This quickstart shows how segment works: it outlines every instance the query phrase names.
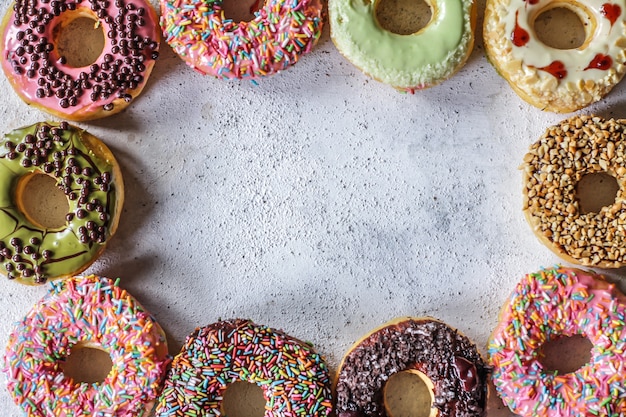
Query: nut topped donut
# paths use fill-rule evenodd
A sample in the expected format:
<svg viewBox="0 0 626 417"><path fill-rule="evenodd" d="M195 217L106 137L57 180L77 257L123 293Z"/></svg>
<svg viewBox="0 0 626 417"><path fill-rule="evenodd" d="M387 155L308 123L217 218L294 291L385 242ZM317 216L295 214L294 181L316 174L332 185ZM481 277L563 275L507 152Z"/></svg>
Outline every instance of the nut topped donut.
<svg viewBox="0 0 626 417"><path fill-rule="evenodd" d="M320 0L263 0L260 8L254 12L255 17L250 21L237 22L225 17L221 0L161 0L161 23L166 41L173 49L188 65L201 73L222 79L255 79L281 71L296 63L302 55L308 53L318 41L321 34L322 24L322 5Z"/></svg>
<svg viewBox="0 0 626 417"><path fill-rule="evenodd" d="M343 358L336 377L336 417L388 417L383 389L390 377L401 372L409 372L417 374L428 386L432 400L429 416L480 416L485 414L487 391L487 368L476 348L466 337L438 320L427 318L404 318L393 320L368 334L354 345Z"/></svg>
<svg viewBox="0 0 626 417"><path fill-rule="evenodd" d="M15 90L25 102L62 118L75 121L91 120L108 116L123 110L144 88L158 54L160 35L157 14L146 0L17 0L5 16L0 31L2 38L0 59L4 72ZM104 48L94 63L83 67L73 67L59 49L59 37L78 18L86 18L94 21L96 27L100 27L104 35Z"/></svg>
<svg viewBox="0 0 626 417"><path fill-rule="evenodd" d="M487 0L484 21L484 42L488 59L522 99L543 110L562 113L572 112L587 106L603 98L624 77L626 56L626 0L576 0L564 1L542 0ZM574 13L580 20L584 27L586 38L580 47L572 49L560 49L548 46L538 39L535 29L535 22L541 14L555 8L564 8ZM565 28L554 28L554 33L562 33Z"/></svg>
<svg viewBox="0 0 626 417"><path fill-rule="evenodd" d="M540 241L565 260L582 265L609 268L616 268L626 265L626 148L626 126L619 121L590 116L574 116L548 128L538 141L531 145L522 165L524 180L523 192L524 196L523 210L527 220ZM583 176L595 173L606 173L616 178L619 189L614 203L595 212L582 213L577 195L577 186Z"/></svg>
<svg viewBox="0 0 626 417"><path fill-rule="evenodd" d="M174 358L156 407L156 417L206 415L223 415L223 396L230 384L240 381L256 384L261 388L266 402L265 417L328 417L333 409L329 373L323 358L314 351L311 346L280 331L257 325L247 320L239 319L219 322L195 330L187 339L180 353Z"/></svg>
<svg viewBox="0 0 626 417"><path fill-rule="evenodd" d="M101 141L85 131L65 123L47 123L43 122L16 130L4 136L0 143L0 268L8 277L25 284L40 284L48 280L74 275L86 269L99 255L117 229L124 197L124 190L120 168L111 152ZM37 223L24 208L24 193L28 182L36 175L47 175L53 178L57 186L65 195L69 208L64 224L57 228L47 228Z"/></svg>

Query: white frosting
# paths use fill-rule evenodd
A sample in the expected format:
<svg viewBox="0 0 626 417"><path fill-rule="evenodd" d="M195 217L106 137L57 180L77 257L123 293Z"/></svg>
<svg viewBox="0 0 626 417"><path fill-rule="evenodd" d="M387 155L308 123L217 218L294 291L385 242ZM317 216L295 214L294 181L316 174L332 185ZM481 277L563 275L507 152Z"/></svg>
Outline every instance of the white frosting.
<svg viewBox="0 0 626 417"><path fill-rule="evenodd" d="M485 22L485 44L489 58L522 97L529 98L531 103L549 110L564 112L577 110L602 98L623 77L626 39L626 1L588 0L581 2L555 2L551 0L540 0L533 4L522 0L488 0ZM543 12L556 7L566 7L578 15L586 29L587 38L581 47L573 49L558 49L546 45L539 40L534 30L535 19ZM527 42L516 45L513 40L516 26L528 34ZM562 69L557 75L547 69L551 65ZM605 65L596 65L600 59ZM610 21L610 17L615 17L615 22Z"/></svg>

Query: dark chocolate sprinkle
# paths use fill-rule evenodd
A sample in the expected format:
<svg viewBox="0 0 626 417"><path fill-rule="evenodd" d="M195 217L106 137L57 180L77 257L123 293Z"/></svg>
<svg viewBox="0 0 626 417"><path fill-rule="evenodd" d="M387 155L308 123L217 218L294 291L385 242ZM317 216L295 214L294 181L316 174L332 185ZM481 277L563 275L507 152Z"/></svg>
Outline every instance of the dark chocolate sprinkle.
<svg viewBox="0 0 626 417"><path fill-rule="evenodd" d="M44 32L44 26L50 23L53 17L67 10L75 10L77 3L54 0L49 2L50 12L38 6L38 1L22 2L15 5L15 26L21 26L26 24L26 28L17 32L16 37L20 44L13 50L17 58L11 64L18 75L25 74L33 79L41 88L35 93L40 98L55 96L59 97L59 105L65 108L78 105L78 97L82 96L84 91L91 100L97 99L93 92L96 86L106 80L115 80L115 83L104 88L104 93L100 97L105 100L109 100L111 96L120 93L124 100L129 101L130 95L126 92L137 87L136 83L143 82L145 66L138 66L136 62L117 60L117 65L105 67L101 64L113 62L115 58L110 54L104 54L103 62L92 64L87 75L85 71L75 80L59 67L67 64L67 58L62 56L55 62L51 62L48 55L53 49L53 45L45 38L37 35ZM108 15L109 0L90 1L90 6L110 27L107 33L108 41L115 46L114 50L125 56L139 58L141 63L146 59L156 59L158 44L156 39L144 38L136 35L138 28L146 23L144 16L148 15L144 8L128 8L124 1L116 1L120 9L115 14ZM114 110L110 102L104 106L107 111ZM134 72L138 72L130 78L123 76ZM48 0L39 0L43 4L47 4ZM30 68L24 68L30 63Z"/></svg>
<svg viewBox="0 0 626 417"><path fill-rule="evenodd" d="M33 165L38 167L46 173L56 177L60 188L78 207L75 212L66 214L66 221L75 222L72 227L79 228L80 241L85 244L94 243L105 243L107 236L109 216L100 212L96 215L88 214L97 210L105 211L101 203L92 192L102 187L93 187L92 181L97 180L108 189L111 174L102 175L94 166L90 156L74 146L64 138L65 132L71 127L64 121L57 126L44 123L38 124L34 134L26 135L18 142L6 141L3 147L10 151L5 156L10 159L18 159L19 163L26 167ZM20 239L14 237L7 241L0 240L0 262L11 265L15 273L13 278L28 278L31 283L40 278L46 280L46 268L37 267L48 263L52 255L50 251L39 253L41 241L37 236L29 239L30 244L23 245ZM24 273L27 269L31 275L27 277ZM80 198L78 198L78 187L80 187ZM7 268L7 275L12 273ZM64 84L69 83L65 79Z"/></svg>
<svg viewBox="0 0 626 417"><path fill-rule="evenodd" d="M434 397L433 406L438 409L437 415L441 417L447 416L472 417L485 415L488 369L474 345L465 337L441 322L427 319L405 320L397 324L386 327L368 336L348 353L338 374L336 390L336 412L338 416L387 417L383 401L382 389L389 376L394 373L409 369L417 369L428 377L434 385L433 393ZM473 366L475 371L472 376L465 379L459 378L459 365L465 369L460 372L466 376L466 372L469 367L465 362Z"/></svg>

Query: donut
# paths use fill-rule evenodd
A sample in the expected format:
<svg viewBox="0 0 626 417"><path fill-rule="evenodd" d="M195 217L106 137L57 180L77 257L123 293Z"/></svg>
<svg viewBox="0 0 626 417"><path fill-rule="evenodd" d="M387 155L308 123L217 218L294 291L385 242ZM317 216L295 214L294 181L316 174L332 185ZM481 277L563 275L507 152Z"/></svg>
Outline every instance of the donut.
<svg viewBox="0 0 626 417"><path fill-rule="evenodd" d="M626 347L626 327L624 323L626 312L626 297L597 273L559 266L526 275L516 286L500 314L500 320L488 342L488 362L493 368L492 378L498 394L504 402L517 416L616 416L626 414L626 402L623 371ZM588 339L592 345L589 362L574 372L562 374L545 369L541 362L541 347L549 341L578 334Z"/></svg>
<svg viewBox="0 0 626 417"><path fill-rule="evenodd" d="M471 0L430 0L426 3L431 7L433 17L427 25L416 33L405 35L394 33L383 28L376 17L377 1L329 0L328 4L331 38L340 53L363 72L373 78L394 87L399 90L411 92L436 85L449 78L461 68L468 59L473 47L476 16L475 2Z"/></svg>
<svg viewBox="0 0 626 417"><path fill-rule="evenodd" d="M525 216L533 231L541 242L566 261L580 265L607 268L616 268L626 265L626 204L624 192L626 188L626 126L619 121L592 116L574 116L549 127L539 140L531 145L522 165L523 175L523 209ZM582 213L576 191L576 186L583 176L596 173L606 173L616 178L620 190L613 204L602 208L599 212Z"/></svg>
<svg viewBox="0 0 626 417"><path fill-rule="evenodd" d="M130 417L147 415L155 400L170 360L164 333L160 326L135 298L119 287L118 281L92 275L84 277L75 277L51 283L49 291L16 326L10 335L4 358L4 372L7 378L8 389L15 402L29 417L103 416ZM102 383L77 382L63 373L61 366L74 347L101 349L111 356L112 368Z"/></svg>
<svg viewBox="0 0 626 417"><path fill-rule="evenodd" d="M526 102L545 111L561 113L574 112L602 99L622 78L625 72L626 20L626 1L588 0L556 2L552 0L486 0L483 36L487 57L502 77L506 79L516 93ZM569 9L579 17L585 29L586 39L580 47L573 49L559 49L547 46L537 38L534 27L535 21L541 13L557 7Z"/></svg>
<svg viewBox="0 0 626 417"><path fill-rule="evenodd" d="M0 144L0 270L12 279L24 284L40 284L52 279L67 277L81 272L95 261L117 229L124 198L124 187L120 168L113 155L106 145L89 133L65 122L57 123L42 122L15 130L5 135ZM67 198L69 208L65 224L59 228L48 229L38 224L24 210L23 201L26 184L36 175L50 175Z"/></svg>
<svg viewBox="0 0 626 417"><path fill-rule="evenodd" d="M265 400L266 416L285 417L316 417L329 416L332 410L332 395L328 370L323 358L314 351L311 346L288 335L281 331L258 325L248 320L237 319L218 322L195 330L187 339L179 354L175 357L167 374L163 390L157 401L155 417L164 417L202 415L223 415L222 404L223 396L229 385L239 380L255 384L262 389Z"/></svg>
<svg viewBox="0 0 626 417"><path fill-rule="evenodd" d="M297 62L300 56L311 51L320 38L322 26L322 5L320 0L265 0L260 8L254 12L254 20L237 22L225 17L221 1L185 0L161 0L161 23L165 40L188 66L205 75L209 75L220 79L248 79L253 80L276 73L289 67Z"/></svg>
<svg viewBox="0 0 626 417"><path fill-rule="evenodd" d="M429 388L432 400L431 405L430 416L479 416L485 413L487 393L487 367L474 345L469 339L440 321L430 318L396 318L372 331L352 346L342 360L335 380L336 417L388 417L383 391L386 383L391 376L401 372L410 372L419 376Z"/></svg>
<svg viewBox="0 0 626 417"><path fill-rule="evenodd" d="M158 54L160 35L160 30L155 10L146 0L17 0L3 18L0 32L2 37L0 60L4 71L13 88L25 102L60 118L75 121L93 120L115 114L127 107L131 101L141 93L149 77ZM101 27L104 35L104 48L94 63L83 67L74 67L68 64L68 56L61 55L58 46L59 37L78 18L87 18L93 20L96 27Z"/></svg>

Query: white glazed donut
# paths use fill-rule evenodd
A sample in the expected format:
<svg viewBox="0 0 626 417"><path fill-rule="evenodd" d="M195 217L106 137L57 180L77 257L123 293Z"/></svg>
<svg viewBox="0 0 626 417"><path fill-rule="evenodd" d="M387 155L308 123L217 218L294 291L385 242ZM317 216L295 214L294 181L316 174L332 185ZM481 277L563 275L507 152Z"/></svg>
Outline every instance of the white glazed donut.
<svg viewBox="0 0 626 417"><path fill-rule="evenodd" d="M625 72L626 22L626 2L622 0L611 1L603 0L562 1L544 0L487 0L484 23L484 43L488 58L519 96L529 103L543 110L562 113L576 111L601 99L621 80ZM569 9L579 17L585 29L586 39L580 47L573 49L558 49L547 46L537 38L534 28L535 20L544 12L557 7Z"/></svg>

